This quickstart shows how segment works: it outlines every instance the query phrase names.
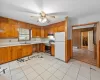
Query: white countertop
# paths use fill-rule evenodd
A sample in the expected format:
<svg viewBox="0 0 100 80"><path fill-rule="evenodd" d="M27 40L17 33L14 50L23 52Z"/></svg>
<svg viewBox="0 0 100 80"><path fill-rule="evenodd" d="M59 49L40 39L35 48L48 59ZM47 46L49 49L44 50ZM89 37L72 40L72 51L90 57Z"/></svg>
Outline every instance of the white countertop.
<svg viewBox="0 0 100 80"><path fill-rule="evenodd" d="M5 47L14 46L25 45L34 44L38 44L42 43L46 44L48 42L44 41L26 41L26 44L25 41L21 42L15 42L3 43L0 44L0 47Z"/></svg>

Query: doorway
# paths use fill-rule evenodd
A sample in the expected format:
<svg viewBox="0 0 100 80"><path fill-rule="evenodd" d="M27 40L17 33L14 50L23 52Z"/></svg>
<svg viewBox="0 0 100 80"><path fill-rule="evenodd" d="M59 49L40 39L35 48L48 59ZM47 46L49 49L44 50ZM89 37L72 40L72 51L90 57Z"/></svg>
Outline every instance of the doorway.
<svg viewBox="0 0 100 80"><path fill-rule="evenodd" d="M96 34L96 28L95 30L96 26L95 24L89 24L91 25L86 25L78 26L80 25L73 27L72 34L72 44L73 42L72 47L73 51L72 54L72 58L78 60L89 64L97 66L95 65L97 65L96 52L96 48L95 50L96 46L96 37L94 36L96 36L95 32Z"/></svg>

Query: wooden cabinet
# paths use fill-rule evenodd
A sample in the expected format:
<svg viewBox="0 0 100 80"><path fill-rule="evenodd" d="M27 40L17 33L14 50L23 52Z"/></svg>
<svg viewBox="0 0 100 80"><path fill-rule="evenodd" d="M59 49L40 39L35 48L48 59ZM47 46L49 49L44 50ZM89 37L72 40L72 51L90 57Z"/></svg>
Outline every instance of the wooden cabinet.
<svg viewBox="0 0 100 80"><path fill-rule="evenodd" d="M0 28L4 30L3 32L0 32L0 38L17 38L18 37L18 33L16 25L12 25L7 23L1 23L0 26Z"/></svg>
<svg viewBox="0 0 100 80"><path fill-rule="evenodd" d="M33 49L32 45L21 45L23 46L18 46L4 47L0 48L0 64L8 62L14 60L27 56L31 55L33 51Z"/></svg>
<svg viewBox="0 0 100 80"><path fill-rule="evenodd" d="M12 59L10 60L15 60L21 58L22 56L22 47L20 46L14 46L10 47L11 49L11 55Z"/></svg>
<svg viewBox="0 0 100 80"><path fill-rule="evenodd" d="M25 57L23 56L28 56L32 54L33 49L32 45L25 45L21 46L22 48L22 56Z"/></svg>
<svg viewBox="0 0 100 80"><path fill-rule="evenodd" d="M8 47L4 47L0 48L0 64L5 63L11 60L11 55L10 48Z"/></svg>
<svg viewBox="0 0 100 80"><path fill-rule="evenodd" d="M40 46L40 52L45 52L45 44L41 43Z"/></svg>
<svg viewBox="0 0 100 80"><path fill-rule="evenodd" d="M55 56L55 45L53 44L51 44L51 55L54 56Z"/></svg>
<svg viewBox="0 0 100 80"><path fill-rule="evenodd" d="M36 33L37 33L36 28L32 28L32 36L33 38L37 36Z"/></svg>
<svg viewBox="0 0 100 80"><path fill-rule="evenodd" d="M37 28L36 31L36 35L37 37L41 37L41 28Z"/></svg>
<svg viewBox="0 0 100 80"><path fill-rule="evenodd" d="M65 30L65 26L59 26L57 30L59 32L64 32Z"/></svg>
<svg viewBox="0 0 100 80"><path fill-rule="evenodd" d="M44 36L45 32L44 33L44 28L41 28L41 38L42 38L46 37Z"/></svg>
<svg viewBox="0 0 100 80"><path fill-rule="evenodd" d="M32 28L32 35L33 39L35 37L41 37L41 28L37 28L36 27Z"/></svg>
<svg viewBox="0 0 100 80"><path fill-rule="evenodd" d="M46 27L44 30L44 37L47 38L48 36L48 29Z"/></svg>

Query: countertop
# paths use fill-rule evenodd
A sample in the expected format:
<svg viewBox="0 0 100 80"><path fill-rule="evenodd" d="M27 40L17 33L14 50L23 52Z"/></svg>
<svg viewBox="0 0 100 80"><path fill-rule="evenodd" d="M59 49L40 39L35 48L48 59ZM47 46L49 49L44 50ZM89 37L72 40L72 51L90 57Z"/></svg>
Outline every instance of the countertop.
<svg viewBox="0 0 100 80"><path fill-rule="evenodd" d="M26 41L26 44L25 41L22 42L14 42L2 43L1 42L0 47L6 47L15 46L24 45L37 44L43 43L46 44L48 42L44 41Z"/></svg>

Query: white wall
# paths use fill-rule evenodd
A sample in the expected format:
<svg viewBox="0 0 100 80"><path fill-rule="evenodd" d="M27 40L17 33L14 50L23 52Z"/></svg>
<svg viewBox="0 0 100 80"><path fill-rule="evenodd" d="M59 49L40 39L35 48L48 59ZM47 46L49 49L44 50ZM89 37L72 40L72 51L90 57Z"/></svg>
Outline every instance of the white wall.
<svg viewBox="0 0 100 80"><path fill-rule="evenodd" d="M78 24L82 24L92 22L100 21L100 14L94 14L96 15L91 15L79 18L78 19Z"/></svg>
<svg viewBox="0 0 100 80"><path fill-rule="evenodd" d="M68 40L72 39L72 27L73 25L78 23L78 19L76 18L68 17Z"/></svg>
<svg viewBox="0 0 100 80"><path fill-rule="evenodd" d="M94 47L93 40L93 31L88 31L88 50L93 51L94 51Z"/></svg>

